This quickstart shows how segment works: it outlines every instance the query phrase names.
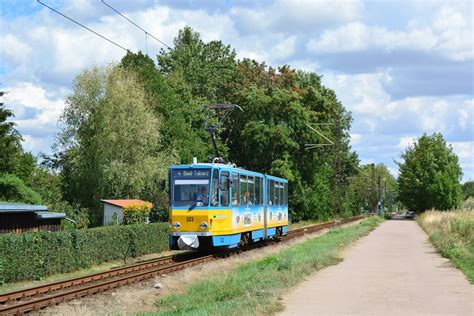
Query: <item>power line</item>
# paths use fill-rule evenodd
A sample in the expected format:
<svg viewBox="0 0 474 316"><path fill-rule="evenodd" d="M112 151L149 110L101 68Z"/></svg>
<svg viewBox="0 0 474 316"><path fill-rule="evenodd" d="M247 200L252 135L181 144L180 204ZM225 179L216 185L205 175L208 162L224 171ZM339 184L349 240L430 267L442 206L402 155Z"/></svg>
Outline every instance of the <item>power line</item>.
<svg viewBox="0 0 474 316"><path fill-rule="evenodd" d="M172 49L171 47L164 42L159 39L151 34L147 31L134 22L126 16L114 8L103 0L101 0L102 3L118 14L128 21L141 30L145 33L145 37L149 36L151 37L163 45L170 49Z"/></svg>
<svg viewBox="0 0 474 316"><path fill-rule="evenodd" d="M60 15L69 20L82 27L96 35L109 42L122 49L127 52L129 51L128 49L115 42L108 38L100 34L84 25L79 22L78 22L62 13L49 6L45 4L39 0L37 0L37 2L46 7L52 11Z"/></svg>

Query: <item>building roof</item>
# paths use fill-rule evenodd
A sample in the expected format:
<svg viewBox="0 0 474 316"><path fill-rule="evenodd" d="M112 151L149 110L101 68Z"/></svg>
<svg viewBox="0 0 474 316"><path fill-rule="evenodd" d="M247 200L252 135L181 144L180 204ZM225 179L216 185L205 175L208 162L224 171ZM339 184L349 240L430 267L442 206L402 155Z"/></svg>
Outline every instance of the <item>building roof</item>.
<svg viewBox="0 0 474 316"><path fill-rule="evenodd" d="M146 201L135 199L130 199L128 200L101 200L102 202L117 206L123 208L124 208L131 205L141 205L145 204L147 207L151 209L153 207L152 203Z"/></svg>
<svg viewBox="0 0 474 316"><path fill-rule="evenodd" d="M66 218L66 214L64 213L50 212L46 212L38 211L40 212L35 212L36 218L39 219L64 219Z"/></svg>
<svg viewBox="0 0 474 316"><path fill-rule="evenodd" d="M4 202L0 202L0 213L34 213L37 219L62 219L66 218L66 213L48 212L48 207L43 205L35 205L18 203Z"/></svg>
<svg viewBox="0 0 474 316"><path fill-rule="evenodd" d="M0 202L0 213L24 212L26 212L47 211L49 207L42 205L35 205L18 203L4 202Z"/></svg>

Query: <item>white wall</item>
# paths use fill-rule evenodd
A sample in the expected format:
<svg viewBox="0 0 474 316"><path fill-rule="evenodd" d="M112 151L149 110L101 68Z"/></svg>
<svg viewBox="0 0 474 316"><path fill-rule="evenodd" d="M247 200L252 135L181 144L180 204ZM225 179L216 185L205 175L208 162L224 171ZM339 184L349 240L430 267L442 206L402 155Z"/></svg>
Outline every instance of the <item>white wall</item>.
<svg viewBox="0 0 474 316"><path fill-rule="evenodd" d="M117 206L106 203L102 203L104 204L104 211L103 222L104 226L112 223L112 221L114 213L117 213L118 222L121 223L123 219L123 215L122 208Z"/></svg>

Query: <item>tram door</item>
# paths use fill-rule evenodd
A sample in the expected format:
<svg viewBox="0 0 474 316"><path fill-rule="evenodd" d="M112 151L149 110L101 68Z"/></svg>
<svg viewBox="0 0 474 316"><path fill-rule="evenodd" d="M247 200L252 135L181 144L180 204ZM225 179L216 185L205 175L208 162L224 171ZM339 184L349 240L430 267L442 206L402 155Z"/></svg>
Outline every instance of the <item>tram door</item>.
<svg viewBox="0 0 474 316"><path fill-rule="evenodd" d="M267 239L267 213L268 209L267 209L269 193L269 180L265 178L263 179L264 185L265 183L263 190L262 190L264 210L263 218L264 218L263 238L266 239Z"/></svg>

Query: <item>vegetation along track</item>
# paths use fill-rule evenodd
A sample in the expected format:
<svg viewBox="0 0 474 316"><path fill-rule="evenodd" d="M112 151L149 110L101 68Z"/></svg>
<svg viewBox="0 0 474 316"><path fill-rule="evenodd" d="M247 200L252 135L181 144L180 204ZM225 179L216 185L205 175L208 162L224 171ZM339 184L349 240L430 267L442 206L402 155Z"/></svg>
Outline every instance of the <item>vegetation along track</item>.
<svg viewBox="0 0 474 316"><path fill-rule="evenodd" d="M210 254L204 254L196 252L191 252L170 256L160 258L128 266L86 276L25 289L7 293L0 296L0 315L6 315L23 314L35 311L67 301L92 295L112 289L144 280L154 276L169 273L210 261L214 260L220 257L238 253L242 250L251 249L272 243L287 240L332 227L361 219L364 216L356 216L336 222L328 222L292 230L290 230L286 236L279 239L256 244L236 251L225 252Z"/></svg>

